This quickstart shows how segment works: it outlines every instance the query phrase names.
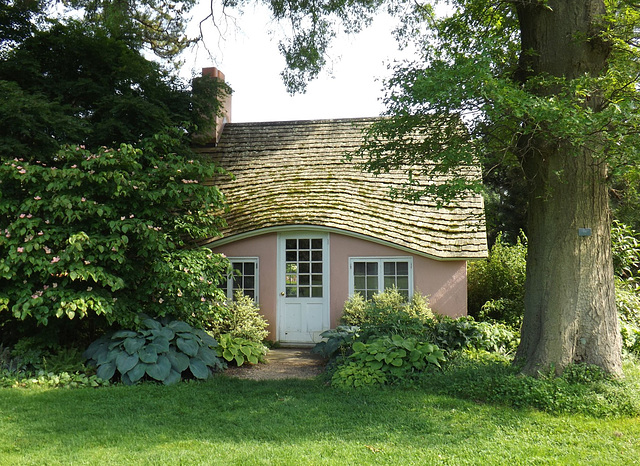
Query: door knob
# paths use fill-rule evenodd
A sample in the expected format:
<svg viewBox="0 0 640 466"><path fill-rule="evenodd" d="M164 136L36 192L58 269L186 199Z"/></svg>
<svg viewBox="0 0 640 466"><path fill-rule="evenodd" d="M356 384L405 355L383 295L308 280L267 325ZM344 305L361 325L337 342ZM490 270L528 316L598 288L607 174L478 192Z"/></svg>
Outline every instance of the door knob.
<svg viewBox="0 0 640 466"><path fill-rule="evenodd" d="M284 291L280 293L281 296L285 296L285 292Z"/></svg>

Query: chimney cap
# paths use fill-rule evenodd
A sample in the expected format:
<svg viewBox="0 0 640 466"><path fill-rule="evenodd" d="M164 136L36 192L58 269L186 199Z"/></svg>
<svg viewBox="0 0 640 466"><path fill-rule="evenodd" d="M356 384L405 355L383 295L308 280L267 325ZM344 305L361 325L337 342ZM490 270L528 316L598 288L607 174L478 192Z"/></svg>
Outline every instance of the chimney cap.
<svg viewBox="0 0 640 466"><path fill-rule="evenodd" d="M210 76L210 77L219 79L222 81L226 80L225 79L224 73L223 73L218 69L215 67L205 67L207 68L202 68L202 76Z"/></svg>

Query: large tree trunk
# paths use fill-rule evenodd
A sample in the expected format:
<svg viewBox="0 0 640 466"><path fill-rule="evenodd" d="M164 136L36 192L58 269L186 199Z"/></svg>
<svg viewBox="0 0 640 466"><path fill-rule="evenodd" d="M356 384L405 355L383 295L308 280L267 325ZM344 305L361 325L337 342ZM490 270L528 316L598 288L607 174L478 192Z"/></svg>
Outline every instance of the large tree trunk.
<svg viewBox="0 0 640 466"><path fill-rule="evenodd" d="M596 147L576 148L568 141L554 140L548 137L532 137L523 144L522 152L523 164L530 188L528 223L529 242L524 317L521 343L516 356L516 362L524 362L523 372L534 375L551 370L559 374L571 363L593 363L616 376L621 374L621 345L616 308L610 237L610 222L606 183L606 165ZM595 76L605 70L610 48L596 36L599 18L604 12L603 0L549 0L544 7L541 2L522 1L518 6L522 38L521 77L523 81L542 74L572 79L585 74ZM598 112L599 100L595 95L583 102ZM538 88L541 96L553 95L558 90L549 86Z"/></svg>

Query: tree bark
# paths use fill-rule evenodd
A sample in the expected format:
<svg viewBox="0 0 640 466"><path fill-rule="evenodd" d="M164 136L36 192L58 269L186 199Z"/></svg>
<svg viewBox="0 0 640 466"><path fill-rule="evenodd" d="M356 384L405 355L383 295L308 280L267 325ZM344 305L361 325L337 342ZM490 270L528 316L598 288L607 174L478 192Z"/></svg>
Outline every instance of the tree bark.
<svg viewBox="0 0 640 466"><path fill-rule="evenodd" d="M616 307L610 236L610 219L606 183L606 164L596 147L575 147L569 142L546 136L533 136L522 146L521 155L529 186L527 275L522 339L516 355L516 363L524 363L523 372L531 375L551 371L560 374L571 363L594 363L613 375L621 375L621 344ZM543 2L522 0L517 6L521 29L522 47L519 78L525 82L533 76L548 75L571 79L584 75L597 76L606 69L609 47L597 35L599 21L605 10L603 0L550 0L542 7ZM597 112L601 103L596 94L582 103ZM558 91L551 86L537 89L540 96L550 96ZM543 128L545 122L535 122Z"/></svg>

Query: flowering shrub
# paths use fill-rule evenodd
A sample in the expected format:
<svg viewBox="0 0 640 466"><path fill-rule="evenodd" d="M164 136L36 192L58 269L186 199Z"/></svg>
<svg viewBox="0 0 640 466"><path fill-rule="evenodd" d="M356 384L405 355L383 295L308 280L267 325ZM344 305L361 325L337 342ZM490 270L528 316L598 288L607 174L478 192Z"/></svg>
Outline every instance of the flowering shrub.
<svg viewBox="0 0 640 466"><path fill-rule="evenodd" d="M171 315L188 321L199 320L214 309L221 296L216 284L226 275L227 260L205 249L192 247L197 239L217 234L221 221L218 215L223 205L223 197L215 187L200 183L220 170L200 159L190 150L179 132L170 130L136 144L90 151L81 146L63 148L49 160L0 159L0 311L10 311L14 318L22 320L32 318L44 325L53 317L72 319L89 315L102 315L111 323L130 326L141 311L153 316Z"/></svg>

